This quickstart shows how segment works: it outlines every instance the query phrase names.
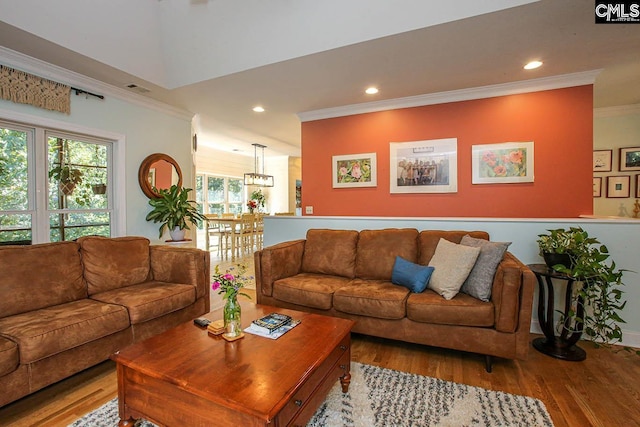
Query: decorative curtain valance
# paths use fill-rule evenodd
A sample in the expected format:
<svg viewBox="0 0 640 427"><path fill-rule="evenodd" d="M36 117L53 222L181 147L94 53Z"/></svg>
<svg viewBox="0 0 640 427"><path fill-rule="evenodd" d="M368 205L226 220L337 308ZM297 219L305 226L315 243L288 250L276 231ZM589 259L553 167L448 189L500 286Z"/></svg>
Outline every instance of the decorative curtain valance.
<svg viewBox="0 0 640 427"><path fill-rule="evenodd" d="M49 80L15 69L0 65L0 98L6 100L18 103L27 104L40 108L70 114L70 97L71 87L66 85Z"/></svg>

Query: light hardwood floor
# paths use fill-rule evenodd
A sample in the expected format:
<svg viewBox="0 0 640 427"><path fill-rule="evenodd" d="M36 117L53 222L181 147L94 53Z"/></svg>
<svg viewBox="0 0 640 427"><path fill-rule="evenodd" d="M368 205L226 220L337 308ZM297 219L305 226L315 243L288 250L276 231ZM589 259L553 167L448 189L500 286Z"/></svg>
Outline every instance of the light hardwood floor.
<svg viewBox="0 0 640 427"><path fill-rule="evenodd" d="M534 397L544 402L555 426L601 426L605 427L640 426L640 357L633 353L597 348L586 342L579 343L587 352L587 360L580 362L566 362L543 355L531 347L527 361L495 360L492 374L484 371L484 357L477 355L353 334L352 361L415 373L485 388ZM114 362L107 361L0 409L0 426L65 426L118 395Z"/></svg>

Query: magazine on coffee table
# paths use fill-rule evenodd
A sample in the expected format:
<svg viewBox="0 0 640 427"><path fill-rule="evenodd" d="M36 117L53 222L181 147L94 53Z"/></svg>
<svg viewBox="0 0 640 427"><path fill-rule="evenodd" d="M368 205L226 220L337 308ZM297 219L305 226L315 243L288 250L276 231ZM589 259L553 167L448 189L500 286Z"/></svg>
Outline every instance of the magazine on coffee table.
<svg viewBox="0 0 640 427"><path fill-rule="evenodd" d="M266 333L260 330L253 328L253 323L248 327L244 329L244 333L245 332L267 338L272 339L277 339L302 322L299 320L293 320L289 323L284 325L270 333Z"/></svg>

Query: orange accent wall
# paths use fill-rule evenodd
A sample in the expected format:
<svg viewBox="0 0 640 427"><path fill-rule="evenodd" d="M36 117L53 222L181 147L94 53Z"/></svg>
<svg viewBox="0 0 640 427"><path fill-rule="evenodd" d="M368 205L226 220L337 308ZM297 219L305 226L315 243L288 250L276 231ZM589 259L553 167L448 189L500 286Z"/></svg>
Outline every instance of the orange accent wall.
<svg viewBox="0 0 640 427"><path fill-rule="evenodd" d="M592 189L593 115L593 85L467 101L362 114L302 123L302 208L313 206L313 215L334 216L474 217L565 218L593 213ZM390 194L390 156L389 143L436 139L457 137L458 173L458 193ZM534 182L510 184L472 184L471 145L534 141ZM332 189L332 156L364 153L377 152L377 187Z"/></svg>

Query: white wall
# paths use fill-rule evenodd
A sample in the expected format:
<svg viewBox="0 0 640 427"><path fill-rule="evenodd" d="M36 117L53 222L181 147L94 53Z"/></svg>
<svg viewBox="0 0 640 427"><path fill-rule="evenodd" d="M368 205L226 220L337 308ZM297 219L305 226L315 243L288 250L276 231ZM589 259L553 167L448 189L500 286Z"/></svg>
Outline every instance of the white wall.
<svg viewBox="0 0 640 427"><path fill-rule="evenodd" d="M276 156L274 157L265 157L264 173L274 176L274 187L261 188L263 193L266 197L265 211L272 214L278 212L288 212L292 203L295 208L295 177L292 182L291 173L290 158L286 156ZM196 155L196 167L197 173L206 173L215 175L242 178L245 172L254 172L254 155L248 156L219 150L200 143ZM258 172L263 173L261 156L259 156ZM248 196L253 190L259 187L248 187Z"/></svg>
<svg viewBox="0 0 640 427"><path fill-rule="evenodd" d="M86 129L87 134L92 132L121 135L125 144L124 165L120 165L121 175L119 179L120 185L114 189L121 196L124 191L123 206L126 219L126 229L120 234L145 236L153 240L158 240L157 224L146 222L145 217L150 210L147 199L140 189L137 176L140 164L147 155L158 152L166 153L175 159L182 168L184 185L193 181L191 151L191 126L190 119L159 111L158 109L146 107L107 95L104 100L71 94L71 114L67 115L7 101L0 100L0 119L10 119L18 115L28 123L49 122L58 123L60 129L75 127Z"/></svg>
<svg viewBox="0 0 640 427"><path fill-rule="evenodd" d="M594 113L594 150L600 150L611 149L613 156L612 172L594 172L594 177L602 177L602 196L594 199L594 215L631 217L633 213L633 205L636 199L636 177L640 171L624 172L619 172L619 149L626 147L640 147L640 104L628 106L600 109L596 109ZM606 198L606 176L620 176L631 176L630 198Z"/></svg>
<svg viewBox="0 0 640 427"><path fill-rule="evenodd" d="M430 229L453 230L483 230L489 233L492 241L507 241L512 242L508 250L526 264L544 262L538 254L537 236L549 229L580 226L607 246L618 268L632 270L624 274L624 295L628 303L620 315L627 323L622 325L624 344L640 348L640 267L639 263L640 245L640 223L633 220L553 219L528 219L446 218L392 218L370 217L321 217L306 216L302 217L265 217L264 245L269 246L283 241L304 238L308 229L313 228L354 229L354 230L411 227L419 230ZM532 331L539 332L536 307L537 295L536 291L532 324Z"/></svg>

